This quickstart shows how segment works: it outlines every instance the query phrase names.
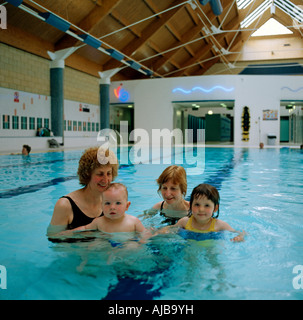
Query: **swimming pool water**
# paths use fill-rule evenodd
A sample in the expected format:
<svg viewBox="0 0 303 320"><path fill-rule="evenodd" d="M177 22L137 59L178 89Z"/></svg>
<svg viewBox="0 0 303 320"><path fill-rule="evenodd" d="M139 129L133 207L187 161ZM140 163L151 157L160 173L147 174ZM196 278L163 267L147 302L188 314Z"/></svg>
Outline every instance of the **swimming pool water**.
<svg viewBox="0 0 303 320"><path fill-rule="evenodd" d="M80 151L33 154L28 158L15 155L0 157L0 263L7 271L7 289L0 289L0 299L177 299L303 299L303 289L295 289L293 285L294 274L292 269L297 265L303 265L303 152L295 149L265 149L205 148L206 163L204 173L188 176L188 196L196 185L203 182L215 185L219 190L221 198L220 218L238 230L245 230L248 234L245 243L233 243L228 240L233 236L227 232L217 239L207 239L203 241L185 239L178 234L160 235L139 246L132 234L117 234L110 237L94 232L79 236L79 241L71 243L51 243L46 236L46 230L51 218L54 205L60 197L80 187L76 175ZM137 216L160 200L155 180L168 164L140 164L121 167L116 181L124 183L128 187L131 204L128 212ZM162 218L157 215L142 222L148 227L160 227Z"/></svg>

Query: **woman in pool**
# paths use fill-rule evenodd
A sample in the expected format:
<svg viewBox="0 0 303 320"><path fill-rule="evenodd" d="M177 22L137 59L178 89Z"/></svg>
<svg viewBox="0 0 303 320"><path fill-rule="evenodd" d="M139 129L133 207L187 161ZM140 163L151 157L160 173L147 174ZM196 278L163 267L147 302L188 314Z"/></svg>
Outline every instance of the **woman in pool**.
<svg viewBox="0 0 303 320"><path fill-rule="evenodd" d="M225 222L221 220L217 219L219 215L219 199L220 199L218 190L214 187L208 184L201 184L194 188L191 195L190 202L191 217L185 217L179 220L176 225L186 230L199 233L203 233L216 232L226 230L232 232L238 233L238 236L235 237L230 241L239 242L244 240L245 231L241 233L233 229L230 225Z"/></svg>
<svg viewBox="0 0 303 320"><path fill-rule="evenodd" d="M166 168L162 173L157 180L158 186L158 193L162 192L161 193L163 200L154 205L152 209L159 211L162 216L166 217L165 223L174 224L181 218L187 215L189 210L189 202L184 199L187 191L187 185L186 172L184 168L176 165L173 165Z"/></svg>
<svg viewBox="0 0 303 320"><path fill-rule="evenodd" d="M112 151L97 147L86 149L85 151L80 159L78 169L79 183L85 187L72 192L58 200L54 208L52 219L47 231L48 236L56 234L62 231L76 228L90 223L96 218L101 216L102 212L102 193L106 190L110 183L114 180L118 173L118 160Z"/></svg>

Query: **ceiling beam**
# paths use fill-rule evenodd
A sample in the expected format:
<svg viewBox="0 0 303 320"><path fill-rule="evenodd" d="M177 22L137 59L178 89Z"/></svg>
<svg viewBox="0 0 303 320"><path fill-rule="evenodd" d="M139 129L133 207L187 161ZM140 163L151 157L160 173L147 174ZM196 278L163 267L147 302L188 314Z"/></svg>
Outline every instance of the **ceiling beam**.
<svg viewBox="0 0 303 320"><path fill-rule="evenodd" d="M193 18L193 16L197 17L195 21L197 25L190 30L185 34L182 37L181 41L176 43L171 47L176 47L191 41L196 37L201 37L201 31L204 25L198 17L199 10L197 9L194 11L189 4L185 7ZM156 63L153 63L153 70L157 71L167 62L171 60L179 51L183 49L183 47L172 51L168 53L163 55ZM225 1L222 16L225 16L233 3L233 0ZM210 9L205 13L212 23L213 23L216 17ZM194 57L196 56L191 49L189 44L184 46L190 54ZM207 46L205 51L206 55L212 48L212 44ZM224 38L224 34L220 34L217 39L216 36L217 41L222 41ZM198 56L200 56L200 52L199 50ZM235 2L233 6L236 6ZM202 7L202 9L206 9Z"/></svg>
<svg viewBox="0 0 303 320"><path fill-rule="evenodd" d="M174 43L174 45L171 49L173 48L189 42L195 38L201 31L202 27L202 23L201 23L190 30L183 35L180 42L179 41ZM183 47L180 49L176 49L171 51L167 53L162 54L160 58L154 63L153 62L152 68L156 71L160 69L165 63L171 60L176 53L180 51Z"/></svg>
<svg viewBox="0 0 303 320"><path fill-rule="evenodd" d="M161 18L157 18L148 25L142 32L142 37L137 38L132 41L120 51L129 57L137 50L142 46L162 27L178 12L183 8L178 6L177 8L173 9L162 14ZM121 66L121 62L112 59L104 65L104 69L106 70L114 68ZM178 5L184 2L184 0L175 0L171 5L171 7Z"/></svg>
<svg viewBox="0 0 303 320"><path fill-rule="evenodd" d="M48 57L47 51L51 51L51 52L55 51L53 44L29 33L12 25L8 24L7 30L1 30L0 35L0 41L11 46L47 59L50 60L49 55Z"/></svg>
<svg viewBox="0 0 303 320"><path fill-rule="evenodd" d="M122 15L115 10L114 9L111 13L111 15L124 27L129 26L131 27L128 27L129 31L130 31L137 37L141 37L142 35L142 34L138 29L137 25L130 26L132 24L126 17L120 16Z"/></svg>
<svg viewBox="0 0 303 320"><path fill-rule="evenodd" d="M118 4L124 0L102 0L102 6L96 5L90 12L78 25L79 28L82 29L88 33L97 37L100 37L100 31L98 28L98 26L107 15L110 14ZM57 50L55 51L67 48L80 45L82 42L66 34L55 44Z"/></svg>
<svg viewBox="0 0 303 320"><path fill-rule="evenodd" d="M199 61L202 61L204 56L205 56L205 53L210 51L212 46L213 45L209 44L206 46L195 55L195 56L188 60L184 64L180 66L180 69L183 69L172 74L172 76L177 77L178 77L182 76L186 69L186 67L192 67L195 63L199 63ZM204 68L204 63L203 66Z"/></svg>

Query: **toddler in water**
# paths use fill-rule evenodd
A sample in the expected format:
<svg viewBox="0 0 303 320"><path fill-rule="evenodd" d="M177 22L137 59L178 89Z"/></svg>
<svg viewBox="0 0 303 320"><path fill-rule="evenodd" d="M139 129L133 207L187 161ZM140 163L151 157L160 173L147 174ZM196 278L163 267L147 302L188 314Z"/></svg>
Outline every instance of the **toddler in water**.
<svg viewBox="0 0 303 320"><path fill-rule="evenodd" d="M125 213L128 209L131 203L128 200L128 195L127 188L123 184L117 183L112 183L102 194L102 206L104 215L100 217L93 220L90 224L73 229L72 231L97 230L108 233L125 232L142 232L146 231L146 230L140 220L136 217L129 215Z"/></svg>
<svg viewBox="0 0 303 320"><path fill-rule="evenodd" d="M233 229L230 225L225 222L221 220L217 219L219 215L219 200L220 198L218 190L214 187L210 185L206 184L201 184L194 188L191 195L190 204L191 216L180 219L176 225L187 230L195 232L200 233L216 232L225 230L238 233L239 235L230 240L236 242L244 241L244 236L245 232L241 233Z"/></svg>

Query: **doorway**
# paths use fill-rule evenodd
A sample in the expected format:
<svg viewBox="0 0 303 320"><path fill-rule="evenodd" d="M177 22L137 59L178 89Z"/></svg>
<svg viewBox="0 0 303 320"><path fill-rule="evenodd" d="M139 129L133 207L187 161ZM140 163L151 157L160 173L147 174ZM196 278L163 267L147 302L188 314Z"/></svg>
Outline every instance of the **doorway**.
<svg viewBox="0 0 303 320"><path fill-rule="evenodd" d="M185 141L185 129L192 129L192 135L188 136L189 141L185 142L204 142L207 144L233 144L234 140L234 100L227 100L208 101L173 101L174 113L174 128L182 129L184 141ZM205 129L205 135L199 136L197 129Z"/></svg>
<svg viewBox="0 0 303 320"><path fill-rule="evenodd" d="M120 138L123 137L123 139L128 141L123 141L123 143L129 143L129 133L134 130L134 105L133 103L129 103L127 104L111 104L110 107L110 129L116 131L116 132Z"/></svg>
<svg viewBox="0 0 303 320"><path fill-rule="evenodd" d="M286 143L303 144L303 100L284 100L280 102L280 143Z"/></svg>

